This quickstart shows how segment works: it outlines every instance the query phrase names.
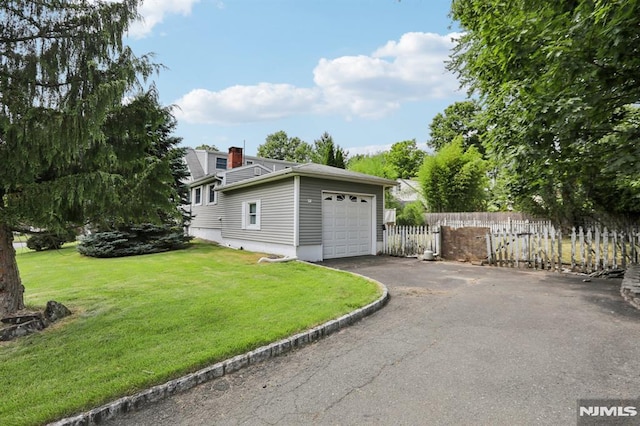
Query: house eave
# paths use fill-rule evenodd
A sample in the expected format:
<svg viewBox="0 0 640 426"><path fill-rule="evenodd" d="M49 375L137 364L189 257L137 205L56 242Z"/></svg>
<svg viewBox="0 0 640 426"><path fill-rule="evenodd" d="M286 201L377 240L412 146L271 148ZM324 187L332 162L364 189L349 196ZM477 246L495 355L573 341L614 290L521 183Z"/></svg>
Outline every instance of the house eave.
<svg viewBox="0 0 640 426"><path fill-rule="evenodd" d="M221 182L222 178L216 175L208 175L188 183L189 186L192 187L198 186L209 183L215 180L216 181Z"/></svg>
<svg viewBox="0 0 640 426"><path fill-rule="evenodd" d="M290 177L297 176L317 178L329 180L343 181L348 180L351 182L357 183L383 186L384 188L398 186L398 182L375 176L362 176L352 175L348 176L334 175L318 172L288 168L282 170L270 173L266 175L237 182L220 187L219 190L223 192L249 187L255 185L274 181Z"/></svg>

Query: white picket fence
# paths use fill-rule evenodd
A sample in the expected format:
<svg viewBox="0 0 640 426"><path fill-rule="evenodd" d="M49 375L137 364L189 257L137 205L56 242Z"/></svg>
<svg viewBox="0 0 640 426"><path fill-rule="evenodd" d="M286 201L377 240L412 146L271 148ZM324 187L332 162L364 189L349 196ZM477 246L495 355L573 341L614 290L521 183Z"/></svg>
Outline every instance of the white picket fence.
<svg viewBox="0 0 640 426"><path fill-rule="evenodd" d="M423 254L425 250L429 249L435 254L440 254L440 232L439 227L417 226L387 226L383 232L383 253L395 256L415 256Z"/></svg>
<svg viewBox="0 0 640 426"><path fill-rule="evenodd" d="M561 231L551 226L546 226L541 229L525 232L493 231L487 235L487 250L489 263L493 265L515 267L527 267L539 269L558 270L569 268L573 271L588 273L624 268L630 263L637 263L640 253L640 232L633 230L622 231L596 227L585 229L581 227L573 229L569 235L563 236Z"/></svg>

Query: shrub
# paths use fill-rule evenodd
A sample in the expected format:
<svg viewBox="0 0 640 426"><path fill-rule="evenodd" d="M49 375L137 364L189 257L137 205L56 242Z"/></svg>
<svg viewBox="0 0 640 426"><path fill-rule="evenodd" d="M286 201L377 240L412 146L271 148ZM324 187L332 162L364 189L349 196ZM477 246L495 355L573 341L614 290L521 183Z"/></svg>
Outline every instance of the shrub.
<svg viewBox="0 0 640 426"><path fill-rule="evenodd" d="M425 220L425 209L423 204L419 201L414 201L405 205L400 208L396 220L398 225L405 226L424 226L426 221Z"/></svg>
<svg viewBox="0 0 640 426"><path fill-rule="evenodd" d="M63 234L55 233L51 233L33 234L27 239L26 244L29 249L37 251L50 250L55 250L60 249L65 242L73 241L75 238L75 234L71 231Z"/></svg>
<svg viewBox="0 0 640 426"><path fill-rule="evenodd" d="M86 256L102 258L120 257L156 253L185 248L192 237L185 235L183 229L179 227L160 226L149 224L142 224L111 231L93 233L82 238L77 251Z"/></svg>

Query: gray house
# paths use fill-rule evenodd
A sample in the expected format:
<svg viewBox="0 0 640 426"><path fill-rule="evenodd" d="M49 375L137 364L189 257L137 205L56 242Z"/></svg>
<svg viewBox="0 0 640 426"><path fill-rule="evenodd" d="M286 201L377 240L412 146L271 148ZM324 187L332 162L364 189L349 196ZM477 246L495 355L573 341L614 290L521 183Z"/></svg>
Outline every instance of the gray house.
<svg viewBox="0 0 640 426"><path fill-rule="evenodd" d="M190 210L194 217L189 228L190 235L233 247L288 256L295 256L303 260L316 261L331 258L376 254L381 250L384 208L384 188L397 185L395 181L318 164L299 164L256 157L242 157L242 148L230 148L229 153L211 153L188 150L187 161L192 174ZM223 165L216 158L226 157L227 170L210 165Z"/></svg>

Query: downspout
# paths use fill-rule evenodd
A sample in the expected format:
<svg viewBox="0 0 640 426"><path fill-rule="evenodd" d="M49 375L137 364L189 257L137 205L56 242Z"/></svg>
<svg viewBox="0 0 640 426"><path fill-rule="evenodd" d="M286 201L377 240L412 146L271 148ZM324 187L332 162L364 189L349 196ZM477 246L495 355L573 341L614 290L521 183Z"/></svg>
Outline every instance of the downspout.
<svg viewBox="0 0 640 426"><path fill-rule="evenodd" d="M294 247L297 254L297 249L299 246L299 239L300 201L300 176L296 175L294 178L294 218L293 222L294 230L293 228L294 236Z"/></svg>

